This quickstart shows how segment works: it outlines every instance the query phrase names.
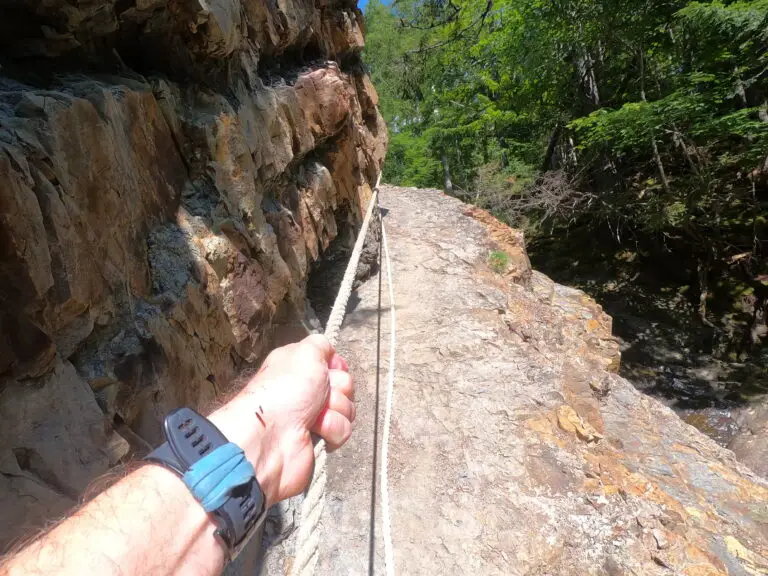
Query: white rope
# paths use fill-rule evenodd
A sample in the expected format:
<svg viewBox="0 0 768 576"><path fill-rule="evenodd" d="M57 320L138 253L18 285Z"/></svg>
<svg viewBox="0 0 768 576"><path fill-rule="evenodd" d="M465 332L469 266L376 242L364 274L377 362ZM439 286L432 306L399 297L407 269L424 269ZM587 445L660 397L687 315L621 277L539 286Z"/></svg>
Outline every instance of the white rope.
<svg viewBox="0 0 768 576"><path fill-rule="evenodd" d="M315 464L310 485L302 503L301 516L301 523L296 542L296 555L291 571L291 576L312 576L319 557L319 532L318 528L325 502L325 488L327 481L327 461L326 442L319 437L314 445ZM374 209L377 204L378 189L381 178L380 173L360 230L326 326L325 335L335 348L340 329L354 282L358 264Z"/></svg>
<svg viewBox="0 0 768 576"><path fill-rule="evenodd" d="M385 569L387 576L395 576L394 551L393 547L388 484L388 455L390 428L393 400L396 343L395 306L391 264L384 224L382 220L381 227L382 241L386 263L390 305L390 345L388 383L385 416L382 443L382 455L380 484L382 503L382 517L384 540Z"/></svg>

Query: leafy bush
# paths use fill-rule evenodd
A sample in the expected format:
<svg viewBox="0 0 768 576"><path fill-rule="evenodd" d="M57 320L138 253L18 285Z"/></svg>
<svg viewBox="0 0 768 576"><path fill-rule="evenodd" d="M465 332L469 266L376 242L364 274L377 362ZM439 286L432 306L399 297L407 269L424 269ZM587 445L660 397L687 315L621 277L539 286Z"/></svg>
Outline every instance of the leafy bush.
<svg viewBox="0 0 768 576"><path fill-rule="evenodd" d="M498 250L494 250L490 252L488 259L488 263L491 268L498 274L502 274L507 271L509 264L509 257L504 251Z"/></svg>

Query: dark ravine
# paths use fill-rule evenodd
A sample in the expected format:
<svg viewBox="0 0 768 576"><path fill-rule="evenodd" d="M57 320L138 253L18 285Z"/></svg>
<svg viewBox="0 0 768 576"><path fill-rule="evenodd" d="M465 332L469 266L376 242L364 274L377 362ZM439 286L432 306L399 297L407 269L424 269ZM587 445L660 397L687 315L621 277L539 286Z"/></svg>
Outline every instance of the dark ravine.
<svg viewBox="0 0 768 576"><path fill-rule="evenodd" d="M237 375L252 368L276 343L297 336L295 328L307 319L306 284L312 263L321 259L341 229L355 233L383 160L387 138L376 94L359 60L363 42L362 16L352 0L225 1L217 3L146 1L41 4L0 0L0 280L0 509L0 549L74 505L91 481L114 465L143 454L159 440L161 415L180 404L204 409L231 386Z"/></svg>
<svg viewBox="0 0 768 576"><path fill-rule="evenodd" d="M325 326L336 298L349 262L356 238L354 227L342 227L337 237L333 240L323 256L314 262L310 267L307 285L307 297L321 326ZM354 290L362 283L378 272L378 243L381 232L380 223L375 216L370 223L368 232L359 261L353 286L353 292L348 303L348 309L354 307L356 300Z"/></svg>
<svg viewBox="0 0 768 576"><path fill-rule="evenodd" d="M745 324L726 302L717 316L721 321L716 325L703 323L689 294L692 270L683 262L674 269L654 263L623 247L604 242L602 251L594 251L595 234L573 231L533 242L530 251L533 264L560 282L581 288L594 297L614 319L614 332L620 338L622 350L621 374L643 392L660 400L675 410L681 418L724 446L732 449L740 459L762 475L768 476L768 349L764 345L745 349L740 343ZM718 300L708 303L717 311Z"/></svg>

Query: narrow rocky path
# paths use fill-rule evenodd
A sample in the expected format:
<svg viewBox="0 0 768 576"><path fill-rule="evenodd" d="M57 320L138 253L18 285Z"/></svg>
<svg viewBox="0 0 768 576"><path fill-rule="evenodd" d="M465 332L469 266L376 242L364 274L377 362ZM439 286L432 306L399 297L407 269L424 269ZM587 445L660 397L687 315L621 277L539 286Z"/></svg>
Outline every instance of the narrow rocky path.
<svg viewBox="0 0 768 576"><path fill-rule="evenodd" d="M610 336L610 319L583 293L557 285L529 268L520 236L485 215L435 191L383 187L381 198L393 261L398 330L397 371L390 457L390 478L395 555L398 574L768 574L768 486L725 450L616 375L616 346ZM352 442L330 458L330 477L318 574L367 574L374 418L377 285L375 279L362 286L354 297L339 341L358 381L358 418ZM505 274L494 273L486 263L491 249L503 249L511 258ZM376 573L382 573L381 528L377 517ZM382 360L386 366L389 322L386 312L383 318Z"/></svg>

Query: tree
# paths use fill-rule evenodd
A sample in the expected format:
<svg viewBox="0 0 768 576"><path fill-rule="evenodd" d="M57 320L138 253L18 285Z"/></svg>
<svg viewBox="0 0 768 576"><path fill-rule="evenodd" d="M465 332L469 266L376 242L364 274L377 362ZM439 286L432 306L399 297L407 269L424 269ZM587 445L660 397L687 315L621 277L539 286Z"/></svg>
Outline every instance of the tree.
<svg viewBox="0 0 768 576"><path fill-rule="evenodd" d="M393 135L384 177L393 183L452 188L453 193L488 208L514 224L524 222L532 235L561 232L574 225L609 231L615 242L647 246L646 254L672 256L692 271L697 288L691 296L703 323L718 321L707 305L714 291L726 312L749 291L754 306L749 324L766 315L768 265L765 254L768 170L768 0L691 2L683 0L397 0L390 6L372 0L366 10L369 28L365 58L381 96L383 112Z"/></svg>

